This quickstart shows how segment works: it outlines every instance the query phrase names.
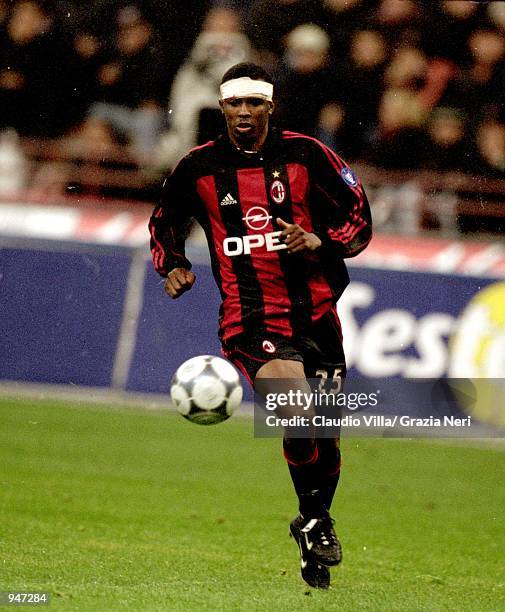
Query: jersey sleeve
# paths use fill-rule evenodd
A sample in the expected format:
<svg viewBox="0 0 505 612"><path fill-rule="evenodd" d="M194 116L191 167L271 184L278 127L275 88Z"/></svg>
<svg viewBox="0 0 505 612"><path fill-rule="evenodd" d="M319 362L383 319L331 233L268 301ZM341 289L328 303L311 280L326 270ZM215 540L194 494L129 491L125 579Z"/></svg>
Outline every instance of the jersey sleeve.
<svg viewBox="0 0 505 612"><path fill-rule="evenodd" d="M342 257L353 257L365 249L372 237L372 221L369 203L361 182L343 159L323 144L316 141L312 174L312 193L317 203L315 212L316 221L316 230L324 245Z"/></svg>
<svg viewBox="0 0 505 612"><path fill-rule="evenodd" d="M160 201L155 208L149 221L150 241L150 247L155 270L165 278L171 270L177 267L191 269L191 264L185 254L185 242L191 226L194 209L194 191L193 184L186 159L183 159L169 176L163 182Z"/></svg>

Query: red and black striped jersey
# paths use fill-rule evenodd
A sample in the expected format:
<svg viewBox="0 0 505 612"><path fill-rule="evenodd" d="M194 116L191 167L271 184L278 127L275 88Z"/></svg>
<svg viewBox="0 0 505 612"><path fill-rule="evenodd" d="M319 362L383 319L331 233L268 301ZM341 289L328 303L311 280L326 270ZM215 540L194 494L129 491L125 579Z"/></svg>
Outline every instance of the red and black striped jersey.
<svg viewBox="0 0 505 612"><path fill-rule="evenodd" d="M185 255L184 243L191 220L196 219L205 231L209 247L213 273L221 294L220 335L223 341L238 333L265 330L288 336L298 334L310 323L322 316L338 299L349 281L343 258L355 256L366 247L371 238L371 218L369 205L361 183L343 160L321 142L303 135L271 128L263 148L256 154L247 155L237 150L226 135L189 152L163 184L162 197L150 220L151 250L156 271L164 277L175 267L192 267ZM314 251L290 254L279 238L281 231L276 221L277 217L319 235L323 245Z"/></svg>

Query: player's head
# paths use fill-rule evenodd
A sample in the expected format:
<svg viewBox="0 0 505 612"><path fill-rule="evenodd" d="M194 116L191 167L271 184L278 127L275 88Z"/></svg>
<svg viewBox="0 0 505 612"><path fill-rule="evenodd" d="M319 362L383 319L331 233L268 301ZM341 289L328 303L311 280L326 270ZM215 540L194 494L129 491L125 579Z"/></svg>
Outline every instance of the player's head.
<svg viewBox="0 0 505 612"><path fill-rule="evenodd" d="M232 142L241 148L249 150L257 150L263 143L268 132L269 118L274 109L272 79L266 70L256 64L247 62L238 64L230 68L224 75L221 82L219 102L227 124L228 133Z"/></svg>

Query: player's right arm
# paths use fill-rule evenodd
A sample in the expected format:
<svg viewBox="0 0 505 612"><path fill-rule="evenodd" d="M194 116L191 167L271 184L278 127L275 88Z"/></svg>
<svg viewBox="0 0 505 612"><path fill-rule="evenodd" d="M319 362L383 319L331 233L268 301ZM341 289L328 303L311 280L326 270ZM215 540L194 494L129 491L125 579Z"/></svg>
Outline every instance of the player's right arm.
<svg viewBox="0 0 505 612"><path fill-rule="evenodd" d="M317 145L313 147L312 186L318 202L318 208L315 212L318 217L316 224L324 246L329 248L333 252L343 258L354 257L367 247L372 237L372 221L369 203L362 184L344 160L322 143L316 141Z"/></svg>
<svg viewBox="0 0 505 612"><path fill-rule="evenodd" d="M150 246L155 270L166 279L164 287L168 295L175 299L191 288L196 278L191 271L191 263L185 256L185 243L191 224L193 213L193 186L186 159L183 159L169 177L165 179L159 204L155 208L149 222L149 229L151 237Z"/></svg>
<svg viewBox="0 0 505 612"><path fill-rule="evenodd" d="M193 272L185 268L175 268L170 271L165 281L164 288L167 294L174 299L175 299L191 288L195 281L196 277Z"/></svg>

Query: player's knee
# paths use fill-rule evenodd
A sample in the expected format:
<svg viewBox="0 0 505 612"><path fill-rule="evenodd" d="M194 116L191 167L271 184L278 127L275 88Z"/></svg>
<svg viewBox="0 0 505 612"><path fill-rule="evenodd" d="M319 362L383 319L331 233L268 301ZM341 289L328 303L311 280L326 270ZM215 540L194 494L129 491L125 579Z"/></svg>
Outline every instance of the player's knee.
<svg viewBox="0 0 505 612"><path fill-rule="evenodd" d="M261 397L265 398L270 397L278 400L275 410L276 415L282 419L294 417L303 418L305 423L311 423L315 414L313 405L311 389L304 375L303 364L297 361L291 360L274 359L264 364L257 373L254 385L256 393ZM312 427L305 425L308 437L312 436Z"/></svg>
<svg viewBox="0 0 505 612"><path fill-rule="evenodd" d="M283 451L286 461L291 465L298 467L304 465L314 464L318 458L318 448L314 439L300 438L289 438L285 437L283 441Z"/></svg>
<svg viewBox="0 0 505 612"><path fill-rule="evenodd" d="M320 461L325 467L325 471L330 475L336 475L340 472L341 462L340 440L337 438L322 438L317 440Z"/></svg>
<svg viewBox="0 0 505 612"><path fill-rule="evenodd" d="M304 379L305 377L303 364L298 361L283 359L273 359L262 365L258 371L255 380L266 379Z"/></svg>

